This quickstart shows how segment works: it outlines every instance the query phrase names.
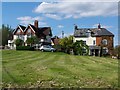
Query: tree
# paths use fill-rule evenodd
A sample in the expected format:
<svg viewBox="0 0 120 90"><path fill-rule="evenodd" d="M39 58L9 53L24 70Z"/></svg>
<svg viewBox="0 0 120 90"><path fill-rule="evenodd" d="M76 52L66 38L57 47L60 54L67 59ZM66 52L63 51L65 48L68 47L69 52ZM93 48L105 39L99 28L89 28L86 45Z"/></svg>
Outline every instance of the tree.
<svg viewBox="0 0 120 90"><path fill-rule="evenodd" d="M70 50L73 46L73 36L71 35L68 37L66 37L59 40L59 44L61 45L63 51L67 53L70 53Z"/></svg>
<svg viewBox="0 0 120 90"><path fill-rule="evenodd" d="M89 46L85 44L84 43L81 39L80 41L75 42L73 45L73 50L75 55L85 55L83 54L88 55L89 51Z"/></svg>
<svg viewBox="0 0 120 90"><path fill-rule="evenodd" d="M27 38L26 43L30 45L31 46L34 44L39 43L39 39L35 36L30 37L32 38Z"/></svg>
<svg viewBox="0 0 120 90"><path fill-rule="evenodd" d="M5 26L3 23L1 30L0 29L0 33L2 36L2 43L0 43L0 45L3 45L4 46L8 44L8 40L11 39L12 39L12 34L13 30L9 25Z"/></svg>
<svg viewBox="0 0 120 90"><path fill-rule="evenodd" d="M117 58L120 59L120 45L116 45L118 46L115 46L114 51L113 51L115 56L119 57Z"/></svg>
<svg viewBox="0 0 120 90"><path fill-rule="evenodd" d="M16 39L15 42L16 46L22 46L24 42L24 41L20 39Z"/></svg>
<svg viewBox="0 0 120 90"><path fill-rule="evenodd" d="M67 53L70 53L71 50L73 50L74 54L79 55L83 55L84 54L88 55L89 51L89 46L88 46L85 44L84 43L82 40L78 41L74 43L73 40L73 36L69 35L71 36L60 39L60 41L59 42L62 47L63 51Z"/></svg>

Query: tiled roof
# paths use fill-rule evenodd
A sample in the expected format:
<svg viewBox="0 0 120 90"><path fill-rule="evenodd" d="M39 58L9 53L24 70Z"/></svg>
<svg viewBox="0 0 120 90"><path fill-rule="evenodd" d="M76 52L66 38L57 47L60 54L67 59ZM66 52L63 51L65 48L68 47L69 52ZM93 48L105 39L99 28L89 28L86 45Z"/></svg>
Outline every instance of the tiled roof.
<svg viewBox="0 0 120 90"><path fill-rule="evenodd" d="M15 33L19 27L21 29L24 31L26 28L26 27L22 25L18 25L16 29L13 30L13 34L15 34Z"/></svg>
<svg viewBox="0 0 120 90"><path fill-rule="evenodd" d="M35 32L36 36L40 37L44 37L48 35L51 36L52 36L52 32L50 27L43 27L37 28L33 25L29 24L28 26L30 26ZM26 31L27 28L29 28L22 25L18 25L18 26L14 31L13 33L15 33L17 29L17 28L21 28L25 33Z"/></svg>
<svg viewBox="0 0 120 90"><path fill-rule="evenodd" d="M89 35L87 34L91 32L91 36L94 36L92 37L97 36L113 36L115 35L111 33L111 32L104 28L99 28L101 29L95 28L78 28L80 29L75 29L74 34L75 37L85 37Z"/></svg>
<svg viewBox="0 0 120 90"><path fill-rule="evenodd" d="M22 25L18 25L22 28L23 32L26 28L26 27Z"/></svg>
<svg viewBox="0 0 120 90"><path fill-rule="evenodd" d="M33 29L38 37L43 36L47 36L48 35L52 36L51 28L49 27L45 27L37 28L33 25L30 24L30 25Z"/></svg>

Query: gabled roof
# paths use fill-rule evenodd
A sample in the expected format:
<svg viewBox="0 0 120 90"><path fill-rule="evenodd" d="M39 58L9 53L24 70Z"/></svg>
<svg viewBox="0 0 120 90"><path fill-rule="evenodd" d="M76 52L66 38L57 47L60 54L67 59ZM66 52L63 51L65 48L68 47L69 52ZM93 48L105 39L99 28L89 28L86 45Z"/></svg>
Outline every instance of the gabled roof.
<svg viewBox="0 0 120 90"><path fill-rule="evenodd" d="M26 30L30 27L33 31L35 34L37 30L32 26L34 25L29 24L24 31L25 34Z"/></svg>
<svg viewBox="0 0 120 90"><path fill-rule="evenodd" d="M37 32L37 28L33 25L29 24L29 27L30 25L32 29L36 32Z"/></svg>
<svg viewBox="0 0 120 90"><path fill-rule="evenodd" d="M17 30L18 28L22 30L21 31L25 34L26 34L26 32L28 29L29 28L35 33L37 37L42 38L46 38L47 35L52 36L52 32L50 27L40 27L39 29L38 24L36 27L35 24L33 25L30 24L26 27L22 25L18 25L16 29L14 30L13 35ZM37 20L37 22L38 22L38 21Z"/></svg>
<svg viewBox="0 0 120 90"><path fill-rule="evenodd" d="M22 25L19 25L22 29L24 31L26 27Z"/></svg>
<svg viewBox="0 0 120 90"><path fill-rule="evenodd" d="M13 31L13 35L17 30L18 28L22 30L24 33L24 31L26 28L26 27L22 25L18 25L17 28Z"/></svg>
<svg viewBox="0 0 120 90"><path fill-rule="evenodd" d="M78 28L80 29L75 29L74 34L75 37L86 37L90 31L92 33L90 34L94 37L95 36L113 36L115 35L111 33L111 32L104 28L99 28L101 29L97 28Z"/></svg>
<svg viewBox="0 0 120 90"><path fill-rule="evenodd" d="M111 33L111 32L104 28L99 29L97 28L93 28L95 29L90 30L98 36L113 36L115 35Z"/></svg>
<svg viewBox="0 0 120 90"><path fill-rule="evenodd" d="M51 28L49 27L40 27L42 28L38 28L37 34L38 38L40 36L48 36L46 35L52 36Z"/></svg>
<svg viewBox="0 0 120 90"><path fill-rule="evenodd" d="M25 29L25 33L28 27L29 27L34 31L38 38L39 37L44 37L48 35L52 36L51 28L49 27L45 27L37 28L33 25L29 24L27 28Z"/></svg>

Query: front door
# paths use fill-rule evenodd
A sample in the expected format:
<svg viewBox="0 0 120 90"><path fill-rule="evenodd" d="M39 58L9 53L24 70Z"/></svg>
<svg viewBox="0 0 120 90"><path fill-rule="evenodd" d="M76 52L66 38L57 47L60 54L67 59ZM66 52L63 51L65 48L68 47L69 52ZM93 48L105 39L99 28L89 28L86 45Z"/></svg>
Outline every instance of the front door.
<svg viewBox="0 0 120 90"><path fill-rule="evenodd" d="M95 56L99 56L99 50L97 49L95 49Z"/></svg>

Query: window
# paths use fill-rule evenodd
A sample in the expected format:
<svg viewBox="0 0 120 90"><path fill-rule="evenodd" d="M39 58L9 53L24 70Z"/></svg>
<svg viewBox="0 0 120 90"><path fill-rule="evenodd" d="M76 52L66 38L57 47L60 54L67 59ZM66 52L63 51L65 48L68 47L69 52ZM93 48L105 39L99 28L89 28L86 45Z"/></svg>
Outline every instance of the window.
<svg viewBox="0 0 120 90"><path fill-rule="evenodd" d="M103 51L102 49L103 53L103 54L107 54L108 52L108 48L107 47L103 47Z"/></svg>
<svg viewBox="0 0 120 90"><path fill-rule="evenodd" d="M94 39L93 41L93 45L95 45L96 44Z"/></svg>
<svg viewBox="0 0 120 90"><path fill-rule="evenodd" d="M86 45L86 41L82 41L84 42L82 43Z"/></svg>
<svg viewBox="0 0 120 90"><path fill-rule="evenodd" d="M26 32L31 33L31 29L27 29L29 30Z"/></svg>
<svg viewBox="0 0 120 90"><path fill-rule="evenodd" d="M28 34L27 37L30 38L31 38L31 34Z"/></svg>
<svg viewBox="0 0 120 90"><path fill-rule="evenodd" d="M86 33L89 38L91 36L91 32L89 28L88 31Z"/></svg>
<svg viewBox="0 0 120 90"><path fill-rule="evenodd" d="M91 32L89 32L88 35L89 38L91 36Z"/></svg>
<svg viewBox="0 0 120 90"><path fill-rule="evenodd" d="M82 50L83 53L86 53L86 49L84 47Z"/></svg>
<svg viewBox="0 0 120 90"><path fill-rule="evenodd" d="M107 43L108 43L106 39L103 39L102 42L102 44L107 45Z"/></svg>
<svg viewBox="0 0 120 90"><path fill-rule="evenodd" d="M22 35L18 35L18 39L24 40L24 36Z"/></svg>

